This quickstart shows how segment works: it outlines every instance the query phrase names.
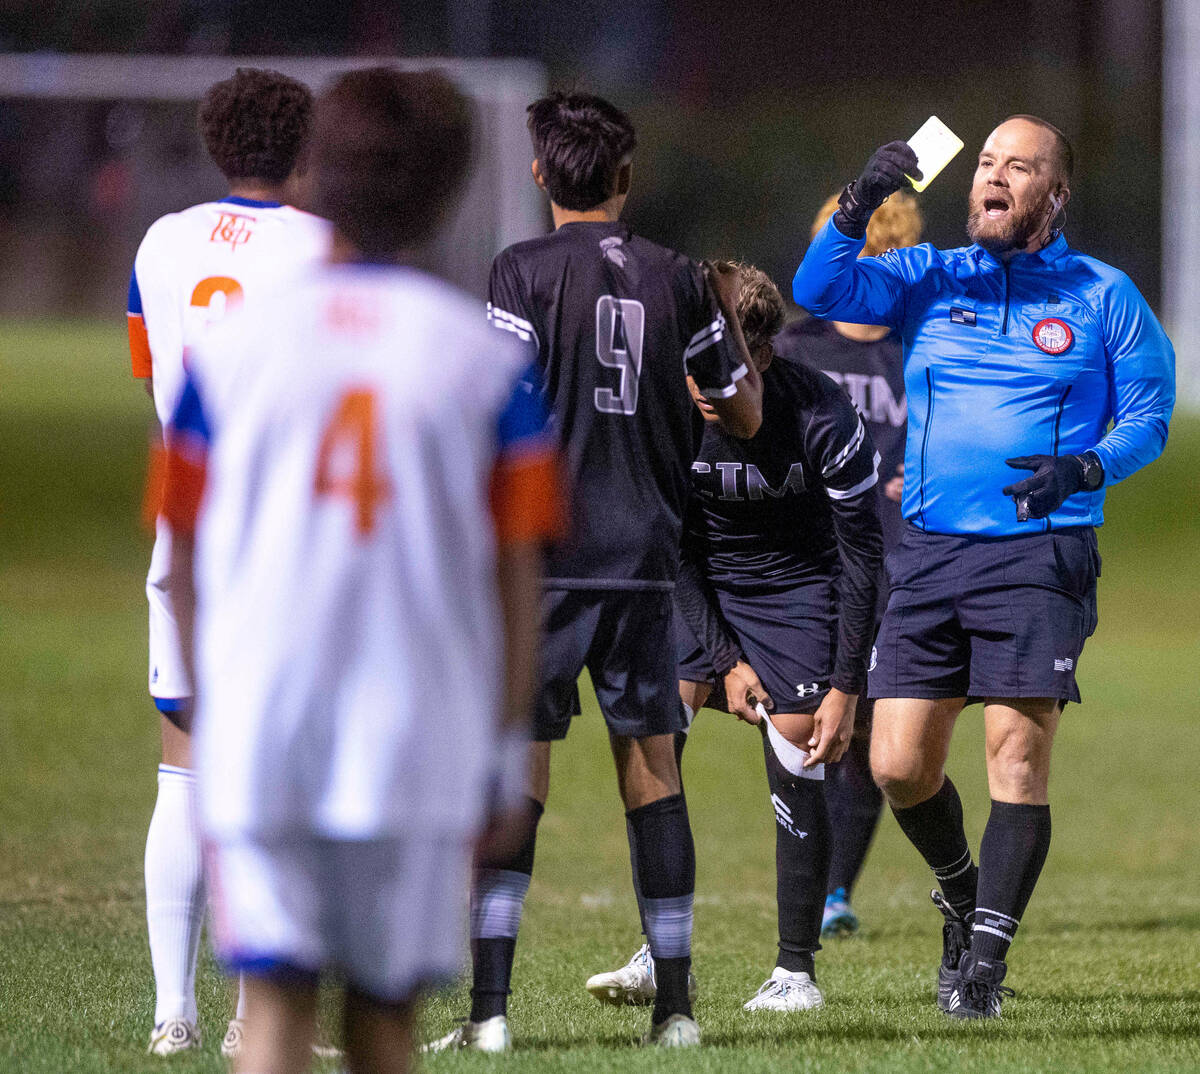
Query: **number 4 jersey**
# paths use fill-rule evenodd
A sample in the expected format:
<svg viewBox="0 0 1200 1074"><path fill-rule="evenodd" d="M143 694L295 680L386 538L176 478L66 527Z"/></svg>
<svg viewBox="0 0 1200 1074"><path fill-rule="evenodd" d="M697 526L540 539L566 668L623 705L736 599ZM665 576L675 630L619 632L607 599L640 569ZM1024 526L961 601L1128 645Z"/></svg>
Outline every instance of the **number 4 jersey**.
<svg viewBox="0 0 1200 1074"><path fill-rule="evenodd" d="M195 528L197 603L197 753L207 830L220 839L314 831L331 838L373 838L408 831L467 833L479 819L501 701L504 636L497 598L496 547L503 540L537 540L556 532L560 513L557 466L531 349L487 325L480 305L421 272L377 265L333 265L321 268L249 316L230 317L191 353L184 390L168 431L168 481L164 514L175 533Z"/></svg>
<svg viewBox="0 0 1200 1074"><path fill-rule="evenodd" d="M569 471L572 509L570 533L549 558L546 581L549 588L671 590L677 574L683 511L702 422L687 389L685 373L690 373L707 397L729 397L746 371L700 264L633 234L623 222L573 222L550 234L509 247L496 258L491 272L489 316L493 323L536 345L549 399Z"/></svg>

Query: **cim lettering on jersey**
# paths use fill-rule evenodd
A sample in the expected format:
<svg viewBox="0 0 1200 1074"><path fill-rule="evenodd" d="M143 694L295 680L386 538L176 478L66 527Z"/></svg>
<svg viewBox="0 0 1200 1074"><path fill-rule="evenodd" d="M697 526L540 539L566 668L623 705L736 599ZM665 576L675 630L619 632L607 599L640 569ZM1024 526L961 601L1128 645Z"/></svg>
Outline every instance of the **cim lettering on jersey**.
<svg viewBox="0 0 1200 1074"><path fill-rule="evenodd" d="M903 426L906 420L906 396L902 393L900 399L896 400L885 378L879 375L870 375L823 370L823 372L843 388L866 419L874 423L886 423L895 428Z"/></svg>
<svg viewBox="0 0 1200 1074"><path fill-rule="evenodd" d="M721 480L721 491L720 500L738 502L747 500L760 502L765 495L775 499L781 498L790 493L797 494L806 490L802 463L796 462L791 464L786 478L778 488L773 487L763 476L756 464L736 462L716 462L715 469L719 472ZM712 473L713 466L705 462L694 461L691 469L698 474Z"/></svg>

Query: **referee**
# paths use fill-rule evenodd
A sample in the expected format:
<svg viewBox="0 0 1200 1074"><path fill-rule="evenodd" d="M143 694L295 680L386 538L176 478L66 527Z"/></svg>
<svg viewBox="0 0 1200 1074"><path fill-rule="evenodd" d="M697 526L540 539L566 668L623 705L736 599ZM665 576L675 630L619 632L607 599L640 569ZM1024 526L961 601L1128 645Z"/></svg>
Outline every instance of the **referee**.
<svg viewBox="0 0 1200 1074"><path fill-rule="evenodd" d="M908 417L902 539L887 561L892 588L868 688L876 700L871 767L903 830L933 870L943 890L932 897L945 916L937 1002L952 1018L995 1018L1000 1012L1007 951L1042 868L1050 840L1048 777L1052 741L1065 702L1080 700L1074 674L1086 638L1096 627L1096 582L1100 567L1094 526L1101 525L1104 490L1158 457L1164 446L1174 399L1174 355L1169 341L1136 287L1121 271L1071 249L1060 231L1070 193L1073 153L1065 135L1042 118L1013 115L992 132L980 153L969 199L967 229L973 245L944 252L925 245L858 260L868 220L880 203L919 174L915 155L903 141L882 146L841 196L839 210L811 245L794 279L794 299L819 317L892 326L903 339ZM960 798L944 770L952 729L964 705L983 701L991 808L976 867L965 839Z"/></svg>

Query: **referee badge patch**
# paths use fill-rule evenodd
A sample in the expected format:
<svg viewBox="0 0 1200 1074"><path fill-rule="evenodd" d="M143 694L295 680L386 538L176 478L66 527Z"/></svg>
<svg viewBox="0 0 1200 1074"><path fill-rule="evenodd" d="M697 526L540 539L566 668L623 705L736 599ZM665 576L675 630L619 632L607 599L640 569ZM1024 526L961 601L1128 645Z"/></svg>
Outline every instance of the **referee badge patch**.
<svg viewBox="0 0 1200 1074"><path fill-rule="evenodd" d="M1063 321L1057 318L1047 318L1042 320L1034 327L1032 335L1035 343L1043 352L1053 355L1062 354L1070 348L1073 342L1073 333L1070 327Z"/></svg>

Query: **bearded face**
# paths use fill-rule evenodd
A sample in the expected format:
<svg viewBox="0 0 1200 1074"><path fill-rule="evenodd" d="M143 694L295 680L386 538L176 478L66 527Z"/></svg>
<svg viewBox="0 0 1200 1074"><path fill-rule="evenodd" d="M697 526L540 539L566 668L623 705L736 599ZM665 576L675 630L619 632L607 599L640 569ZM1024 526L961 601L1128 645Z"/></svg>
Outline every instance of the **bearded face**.
<svg viewBox="0 0 1200 1074"><path fill-rule="evenodd" d="M967 232L971 240L995 255L1025 248L1046 223L1048 215L1052 210L1047 193L1037 200L1028 199L1024 205L1018 204L1008 189L993 188L978 196L973 190L968 200Z"/></svg>
<svg viewBox="0 0 1200 1074"><path fill-rule="evenodd" d="M1043 127L1022 117L1013 117L994 130L981 150L968 201L967 232L973 241L997 256L1038 246L1048 239L1050 222L1056 212L1050 195L1057 189L1064 203L1069 194L1063 187L1063 177L1053 135Z"/></svg>

